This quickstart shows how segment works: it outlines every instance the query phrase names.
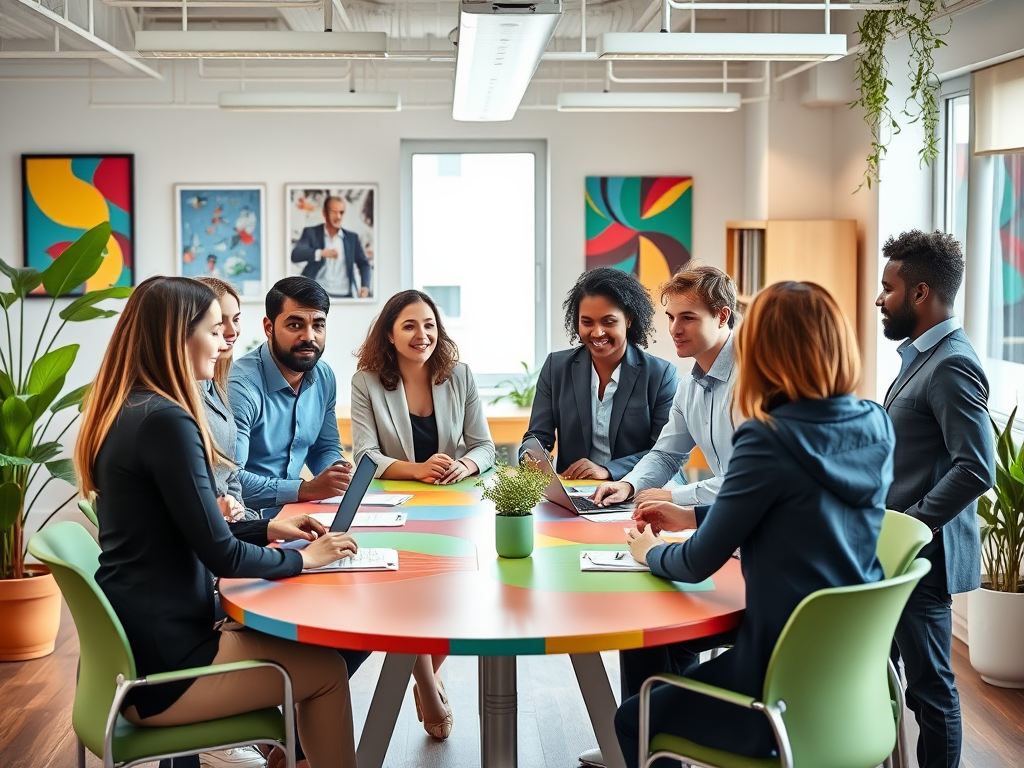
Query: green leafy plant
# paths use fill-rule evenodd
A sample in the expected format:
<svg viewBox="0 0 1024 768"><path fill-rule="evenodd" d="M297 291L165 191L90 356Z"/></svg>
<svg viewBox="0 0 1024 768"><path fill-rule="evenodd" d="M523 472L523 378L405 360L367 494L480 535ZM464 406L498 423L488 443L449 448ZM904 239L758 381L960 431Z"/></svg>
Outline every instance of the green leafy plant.
<svg viewBox="0 0 1024 768"><path fill-rule="evenodd" d="M94 306L105 299L128 297L132 288L113 287L80 295L57 313L62 321L43 347L58 298L73 292L100 269L111 233L110 223L103 223L83 234L44 270L12 267L0 258L0 270L11 282L11 291L0 293L6 328L6 350L0 338L0 579L21 578L24 574L25 544L22 533L29 513L44 489L55 479L75 486L76 478L71 458L56 458L64 451L60 440L79 416L87 385L62 394L66 378L76 359L79 344L53 347L65 324L112 317L118 313ZM26 340L25 298L40 285L51 300L42 329L31 329ZM55 437L48 433L59 413L74 408L74 415ZM19 312L17 344L12 336L11 315L16 304ZM78 495L74 493L48 516L43 524Z"/></svg>
<svg viewBox="0 0 1024 768"><path fill-rule="evenodd" d="M505 380L499 383L499 387L509 386L509 391L494 398L490 403L494 404L504 399L508 399L516 405L522 407L531 407L536 393L536 383L539 371L531 372L527 363L520 361L525 374L513 380Z"/></svg>
<svg viewBox="0 0 1024 768"><path fill-rule="evenodd" d="M911 49L908 75L911 85L910 94L901 111L913 123L921 120L924 130L924 142L918 153L921 165L931 164L939 155L939 141L936 135L939 121L939 82L934 73L933 51L947 44L941 38L950 31L934 32L932 23L942 7L941 0L918 0L915 8L905 0L892 0L893 9L867 11L858 25L860 43L855 72L859 96L850 106L864 109L864 119L870 128L872 141L862 184L870 187L879 181L879 169L882 157L886 154L890 137L902 131L889 108L888 89L892 84L888 77L888 62L885 56L885 46L901 34L907 34Z"/></svg>
<svg viewBox="0 0 1024 768"><path fill-rule="evenodd" d="M521 463L513 468L501 463L496 464L495 480L487 486L482 479L476 484L484 487L483 498L493 500L498 516L524 516L530 514L543 497L543 493L551 480L534 459L525 455Z"/></svg>
<svg viewBox="0 0 1024 768"><path fill-rule="evenodd" d="M1013 439L1012 432L1017 408L1014 408L1002 432L993 420L996 449L996 480L992 490L994 500L988 495L982 496L978 503L978 513L981 520L982 554L984 569L990 580L982 585L990 590L1014 593L1024 591L1024 583L1021 579L1021 561L1024 554L1024 444L1018 449Z"/></svg>

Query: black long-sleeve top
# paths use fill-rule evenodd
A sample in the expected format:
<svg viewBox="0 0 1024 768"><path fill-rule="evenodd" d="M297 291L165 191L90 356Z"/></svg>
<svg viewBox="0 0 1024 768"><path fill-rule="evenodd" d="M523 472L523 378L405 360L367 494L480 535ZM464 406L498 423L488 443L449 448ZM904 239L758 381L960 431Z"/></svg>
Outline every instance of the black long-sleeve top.
<svg viewBox="0 0 1024 768"><path fill-rule="evenodd" d="M198 425L182 407L148 390L133 391L118 415L98 453L94 464L101 550L97 579L124 628L135 658L138 674L144 675L210 664L218 651L219 633L214 630L215 610L212 576L281 578L298 574L303 566L299 551L265 548L269 519L227 525L217 505L212 469L207 462ZM142 718L158 714L175 702L190 685L191 681L134 689L125 705L134 704Z"/></svg>

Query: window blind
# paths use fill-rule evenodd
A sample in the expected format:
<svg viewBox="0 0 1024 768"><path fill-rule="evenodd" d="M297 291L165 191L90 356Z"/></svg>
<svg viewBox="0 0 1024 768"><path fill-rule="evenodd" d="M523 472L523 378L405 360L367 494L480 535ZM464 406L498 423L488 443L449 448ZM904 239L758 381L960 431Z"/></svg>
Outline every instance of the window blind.
<svg viewBox="0 0 1024 768"><path fill-rule="evenodd" d="M975 154L983 155L1024 153L1024 56L974 72L971 93L974 102Z"/></svg>

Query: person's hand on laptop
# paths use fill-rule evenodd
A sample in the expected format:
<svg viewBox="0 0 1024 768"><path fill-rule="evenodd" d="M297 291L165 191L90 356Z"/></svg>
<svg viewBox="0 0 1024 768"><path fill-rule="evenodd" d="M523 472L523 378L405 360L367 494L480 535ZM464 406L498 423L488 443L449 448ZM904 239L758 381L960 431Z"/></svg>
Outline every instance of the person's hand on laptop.
<svg viewBox="0 0 1024 768"><path fill-rule="evenodd" d="M634 501L638 504L650 501L672 501L672 494L670 490L658 488L651 488L638 492L635 496Z"/></svg>
<svg viewBox="0 0 1024 768"><path fill-rule="evenodd" d="M337 496L343 494L348 487L354 468L349 464L336 463L326 468L313 479L304 481L300 484L297 501L302 502L316 501Z"/></svg>
<svg viewBox="0 0 1024 768"><path fill-rule="evenodd" d="M433 455L424 462L415 464L414 476L417 480L427 483L435 484L449 472L452 464L455 460L447 455L442 453L438 453Z"/></svg>
<svg viewBox="0 0 1024 768"><path fill-rule="evenodd" d="M622 481L617 481L613 482L605 482L598 486L593 497L594 502L599 506L607 506L626 501L633 494L634 490L630 483Z"/></svg>
<svg viewBox="0 0 1024 768"><path fill-rule="evenodd" d="M300 515L287 518L275 517L269 522L267 535L269 541L291 541L301 539L311 541L323 536L328 532L327 528L314 518L309 515Z"/></svg>
<svg viewBox="0 0 1024 768"><path fill-rule="evenodd" d="M637 523L637 530L642 531L650 527L655 534L663 531L678 531L696 528L696 520L693 506L680 506L664 501L648 501L639 504L634 511L633 518Z"/></svg>
<svg viewBox="0 0 1024 768"><path fill-rule="evenodd" d="M570 465L563 474L563 478L570 480L582 479L597 480L606 480L610 479L610 473L606 468L598 465L586 458L582 458Z"/></svg>
<svg viewBox="0 0 1024 768"><path fill-rule="evenodd" d="M351 557L358 552L358 546L350 534L328 532L308 545L300 551L303 559L303 569L317 568L343 558Z"/></svg>

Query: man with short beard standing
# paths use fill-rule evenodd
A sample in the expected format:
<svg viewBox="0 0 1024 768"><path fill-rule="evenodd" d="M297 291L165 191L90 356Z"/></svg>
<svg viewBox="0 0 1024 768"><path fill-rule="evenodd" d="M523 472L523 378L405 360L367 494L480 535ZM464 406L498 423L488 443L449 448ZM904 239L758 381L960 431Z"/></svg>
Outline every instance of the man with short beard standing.
<svg viewBox="0 0 1024 768"><path fill-rule="evenodd" d="M951 595L980 587L980 542L975 500L992 486L995 474L993 440L987 409L989 385L980 362L952 307L962 280L965 265L959 244L950 234L913 230L889 239L881 249L888 260L882 275L882 289L877 301L886 338L902 342L897 349L902 361L900 373L887 392L884 405L895 427L894 480L887 498L887 507L918 518L932 530L933 538L920 553L932 563L931 571L922 579L910 597L895 633L895 645L904 662L908 704L921 728L916 752L920 768L959 768L962 734L959 700L950 660L952 639Z"/></svg>
<svg viewBox="0 0 1024 768"><path fill-rule="evenodd" d="M347 489L353 468L342 457L336 417L336 378L331 368L320 359L324 349L330 298L324 289L312 279L295 276L278 281L266 296L266 316L263 322L268 342L237 360L231 370L229 382L230 403L237 426L237 439L234 460L238 466L245 506L261 510L264 517L275 517L282 505L298 501L314 501L339 495ZM316 476L311 480L300 480L300 471L305 463Z"/></svg>

